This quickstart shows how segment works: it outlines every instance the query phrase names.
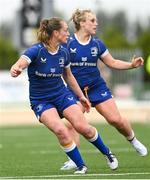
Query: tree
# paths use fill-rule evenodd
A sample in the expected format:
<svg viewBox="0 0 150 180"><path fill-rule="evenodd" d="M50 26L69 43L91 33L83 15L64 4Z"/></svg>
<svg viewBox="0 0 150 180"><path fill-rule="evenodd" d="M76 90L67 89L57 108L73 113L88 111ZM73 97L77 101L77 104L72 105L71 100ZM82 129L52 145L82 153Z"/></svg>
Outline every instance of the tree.
<svg viewBox="0 0 150 180"><path fill-rule="evenodd" d="M114 14L110 16L106 14L102 11L97 11L97 20L99 25L98 29L98 33L97 33L109 48L126 48L130 47L130 43L128 41L127 36L128 22L126 18L125 13L121 11Z"/></svg>
<svg viewBox="0 0 150 180"><path fill-rule="evenodd" d="M1 37L3 36L0 36L0 70L5 70L10 68L13 63L17 60L18 56L18 54L19 54L17 49L14 48L10 40L8 40Z"/></svg>

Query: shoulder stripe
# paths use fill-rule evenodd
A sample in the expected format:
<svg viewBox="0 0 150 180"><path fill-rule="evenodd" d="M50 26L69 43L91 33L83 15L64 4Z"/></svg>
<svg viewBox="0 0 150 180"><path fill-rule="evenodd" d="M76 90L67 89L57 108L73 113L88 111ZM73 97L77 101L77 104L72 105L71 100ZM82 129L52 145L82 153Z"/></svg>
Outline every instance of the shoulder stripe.
<svg viewBox="0 0 150 180"><path fill-rule="evenodd" d="M101 50L100 46L98 42L98 39L93 38L93 41L97 44L99 53L100 55Z"/></svg>
<svg viewBox="0 0 150 180"><path fill-rule="evenodd" d="M37 56L35 60L36 61L38 59L40 54L41 50L45 48L46 47L40 47L40 50L39 48Z"/></svg>
<svg viewBox="0 0 150 180"><path fill-rule="evenodd" d="M65 54L67 58L67 49L66 49L62 47L61 49Z"/></svg>
<svg viewBox="0 0 150 180"><path fill-rule="evenodd" d="M67 48L70 46L71 42L75 41L76 40L72 37L70 38L69 39L67 43Z"/></svg>
<svg viewBox="0 0 150 180"><path fill-rule="evenodd" d="M68 56L70 59L69 53L67 49L63 47L61 47L62 52L64 52L65 56L65 60L68 61ZM67 67L71 65L68 64L68 65L64 67Z"/></svg>

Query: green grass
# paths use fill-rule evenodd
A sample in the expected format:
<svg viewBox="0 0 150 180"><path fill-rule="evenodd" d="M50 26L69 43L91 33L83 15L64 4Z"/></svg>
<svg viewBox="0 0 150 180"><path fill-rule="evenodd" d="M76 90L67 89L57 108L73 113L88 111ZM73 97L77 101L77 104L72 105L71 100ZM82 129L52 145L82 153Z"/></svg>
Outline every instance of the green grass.
<svg viewBox="0 0 150 180"><path fill-rule="evenodd" d="M3 177L7 178L30 179L150 179L150 159L149 155L145 157L140 157L134 150L128 142L112 127L108 125L98 124L100 125L95 125L98 129L102 137L106 144L110 147L112 152L115 153L119 161L119 167L116 171L112 171L108 168L105 160L101 153L100 153L89 143L85 139L81 138L81 145L80 150L83 157L88 167L88 171L87 175L77 176L78 175L73 175L73 171L69 171L67 172L59 170L66 158L64 154L57 141L56 137L43 126L28 126L10 127L6 127L0 128L0 179ZM133 127L136 133L136 135L150 150L150 124L133 124Z"/></svg>

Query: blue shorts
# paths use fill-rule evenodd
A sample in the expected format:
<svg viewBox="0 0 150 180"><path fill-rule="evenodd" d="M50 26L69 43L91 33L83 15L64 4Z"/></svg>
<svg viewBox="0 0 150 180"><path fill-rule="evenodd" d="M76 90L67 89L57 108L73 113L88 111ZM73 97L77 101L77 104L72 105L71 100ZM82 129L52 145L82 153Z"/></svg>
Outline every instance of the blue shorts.
<svg viewBox="0 0 150 180"><path fill-rule="evenodd" d="M102 84L97 84L89 88L89 90L87 90L87 94L92 106L95 107L96 105L105 101L112 98L112 94L110 90L105 84L101 85ZM85 91L83 89L83 91L85 95Z"/></svg>
<svg viewBox="0 0 150 180"><path fill-rule="evenodd" d="M87 93L85 92L84 87L82 90L84 94L89 100L91 104L92 107L95 107L96 105L105 101L112 98L112 94L110 90L107 86L106 83L97 83L90 87L86 86L88 88ZM73 96L77 99L79 99L76 96L76 95ZM73 93L71 89L69 90Z"/></svg>
<svg viewBox="0 0 150 180"><path fill-rule="evenodd" d="M64 91L66 92L62 92L64 93L60 95L53 99L47 99L49 98L42 100L35 100L31 102L31 107L35 114L38 119L40 119L41 115L44 111L52 108L56 108L58 113L61 119L62 117L63 119L63 111L67 108L72 105L77 104L77 100L70 91Z"/></svg>

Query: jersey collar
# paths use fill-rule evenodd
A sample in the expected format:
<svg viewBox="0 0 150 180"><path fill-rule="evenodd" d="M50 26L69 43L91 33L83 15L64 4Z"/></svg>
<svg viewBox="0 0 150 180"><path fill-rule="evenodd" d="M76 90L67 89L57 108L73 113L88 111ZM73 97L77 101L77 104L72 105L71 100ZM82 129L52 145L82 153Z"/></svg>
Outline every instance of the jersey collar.
<svg viewBox="0 0 150 180"><path fill-rule="evenodd" d="M86 45L90 43L88 42L90 42L92 37L90 36L87 42L84 43L79 40L75 32L74 35L74 36L77 41L82 45Z"/></svg>

